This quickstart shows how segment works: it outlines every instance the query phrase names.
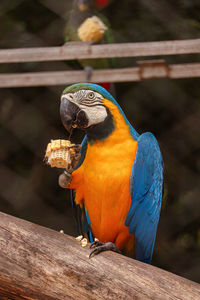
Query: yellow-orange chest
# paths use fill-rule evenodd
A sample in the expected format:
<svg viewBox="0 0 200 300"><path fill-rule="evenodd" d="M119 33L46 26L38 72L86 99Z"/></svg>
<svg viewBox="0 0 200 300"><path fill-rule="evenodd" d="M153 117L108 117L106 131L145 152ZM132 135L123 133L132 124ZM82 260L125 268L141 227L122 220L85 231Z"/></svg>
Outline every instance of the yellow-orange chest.
<svg viewBox="0 0 200 300"><path fill-rule="evenodd" d="M109 109L113 117L115 128L111 134L104 141L96 141L92 144L88 144L86 154L84 161L75 174L78 184L76 187L76 199L77 203L83 201L89 216L91 223L91 228L94 236L103 242L110 241L115 242L120 249L120 244L123 244L126 239L127 243L131 238L127 228L124 224L126 218L131 204L130 188L131 172L137 149L137 143L133 138L130 132L130 128L123 116L116 105L104 98L104 103Z"/></svg>
<svg viewBox="0 0 200 300"><path fill-rule="evenodd" d="M128 213L131 204L130 189L130 180L132 167L135 157L137 143L131 139L112 145L108 144L107 146L104 141L91 146L89 144L86 155L82 168L83 168L83 174L82 181L83 179L82 190L83 200L91 222L91 226L93 234L102 241L114 241L119 233L124 230L124 223Z"/></svg>

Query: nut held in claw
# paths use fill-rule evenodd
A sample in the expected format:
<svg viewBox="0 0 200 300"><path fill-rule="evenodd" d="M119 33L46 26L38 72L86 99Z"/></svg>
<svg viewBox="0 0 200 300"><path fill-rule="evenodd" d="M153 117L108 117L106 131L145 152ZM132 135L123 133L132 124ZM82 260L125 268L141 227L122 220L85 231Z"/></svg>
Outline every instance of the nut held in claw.
<svg viewBox="0 0 200 300"><path fill-rule="evenodd" d="M80 145L76 146L75 144L70 144L72 143L68 140L62 140L58 139L60 140L53 140L49 143L47 147L45 156L45 160L51 167L64 168L68 168L69 165L71 165L73 158L80 150Z"/></svg>

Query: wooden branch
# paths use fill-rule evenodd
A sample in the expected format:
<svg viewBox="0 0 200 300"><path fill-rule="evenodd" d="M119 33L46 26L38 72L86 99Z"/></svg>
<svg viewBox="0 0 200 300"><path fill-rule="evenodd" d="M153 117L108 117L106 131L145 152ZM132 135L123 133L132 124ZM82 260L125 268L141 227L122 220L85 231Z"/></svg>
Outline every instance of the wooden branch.
<svg viewBox="0 0 200 300"><path fill-rule="evenodd" d="M142 66L130 68L112 69L98 70L94 70L91 77L90 82L97 82L99 83L108 81L109 82L120 82L139 81L144 79L161 78L174 78L200 77L200 64L198 63L170 65L169 66L163 65L153 65L150 63L146 63ZM17 87L40 86L61 85L65 85L80 82L86 82L86 76L84 71L55 71L53 72L38 72L22 73L4 74L0 74L0 88Z"/></svg>
<svg viewBox="0 0 200 300"><path fill-rule="evenodd" d="M194 39L192 40L181 40L169 41L153 42L131 43L127 43L96 45L91 45L80 42L73 43L67 43L63 46L59 47L27 48L15 49L4 49L0 50L0 63L6 63L38 61L48 61L63 60L84 59L103 58L120 57L134 57L155 56L200 53L200 39Z"/></svg>
<svg viewBox="0 0 200 300"><path fill-rule="evenodd" d="M82 249L79 242L73 238L60 233L2 213L0 213L0 291L1 299L35 299L52 300L57 299L61 300L68 299L155 299L179 299L186 300L190 299L197 300L200 296L200 285L163 270L134 260L112 252L105 252L90 259L88 257L90 251L88 246Z"/></svg>

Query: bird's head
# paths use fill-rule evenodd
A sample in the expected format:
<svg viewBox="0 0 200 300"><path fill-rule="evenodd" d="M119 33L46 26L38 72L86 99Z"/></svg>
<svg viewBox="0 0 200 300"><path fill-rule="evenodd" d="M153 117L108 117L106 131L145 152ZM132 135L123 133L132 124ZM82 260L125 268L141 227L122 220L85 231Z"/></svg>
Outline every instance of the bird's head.
<svg viewBox="0 0 200 300"><path fill-rule="evenodd" d="M90 9L91 5L91 0L76 0L76 2L75 2L78 8L81 12L88 11L86 10Z"/></svg>
<svg viewBox="0 0 200 300"><path fill-rule="evenodd" d="M114 111L112 110L116 107L118 111L120 108L115 100L108 91L107 91L102 87L96 84L86 83L82 83L78 84L75 84L65 89L61 97L60 112L62 122L67 131L71 132L72 128L78 128L84 130L88 136L88 138L93 140L96 139L100 140L104 139L114 130L115 126Z"/></svg>

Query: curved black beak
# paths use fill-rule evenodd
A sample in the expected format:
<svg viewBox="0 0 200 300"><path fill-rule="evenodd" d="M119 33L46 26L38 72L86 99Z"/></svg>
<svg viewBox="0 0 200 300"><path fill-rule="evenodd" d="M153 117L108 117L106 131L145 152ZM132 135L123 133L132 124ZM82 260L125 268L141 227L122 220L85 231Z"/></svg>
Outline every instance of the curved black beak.
<svg viewBox="0 0 200 300"><path fill-rule="evenodd" d="M67 99L66 98L62 98L60 106L60 114L62 122L64 126L68 132L71 132L73 125L75 128L76 124L76 119L77 115L80 110L78 106L75 104L71 102Z"/></svg>
<svg viewBox="0 0 200 300"><path fill-rule="evenodd" d="M84 111L79 108L76 104L70 101L66 98L62 98L60 106L60 114L62 122L64 126L68 132L71 132L72 128L77 128L75 127L82 129L86 127L87 127L88 121L87 117Z"/></svg>

